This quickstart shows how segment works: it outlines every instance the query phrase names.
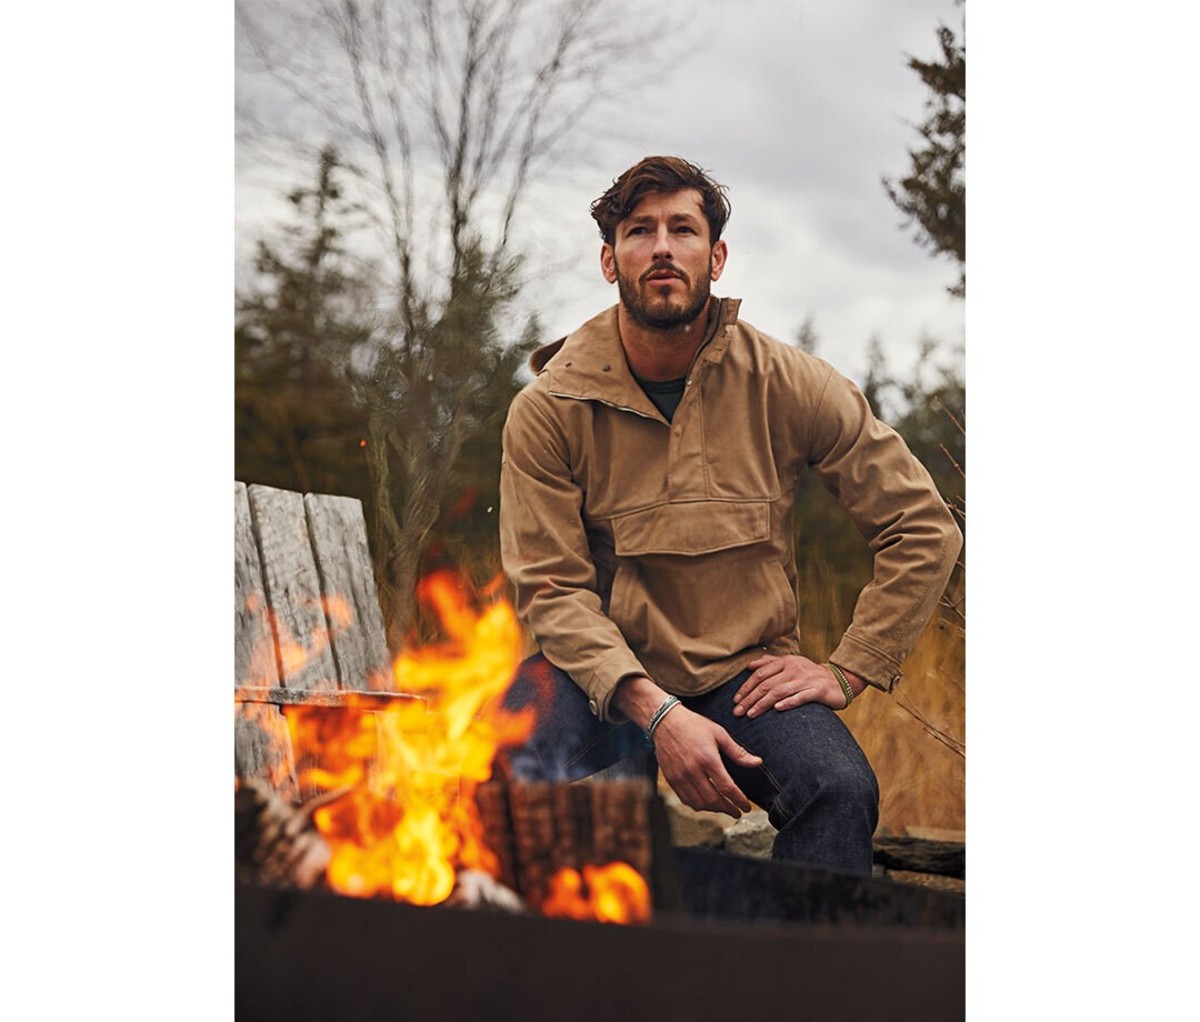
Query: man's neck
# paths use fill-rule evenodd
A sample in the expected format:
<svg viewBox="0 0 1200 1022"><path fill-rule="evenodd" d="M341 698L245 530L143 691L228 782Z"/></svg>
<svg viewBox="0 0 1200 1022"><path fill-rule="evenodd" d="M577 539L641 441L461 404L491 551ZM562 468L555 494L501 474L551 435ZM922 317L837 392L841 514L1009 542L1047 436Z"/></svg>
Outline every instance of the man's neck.
<svg viewBox="0 0 1200 1022"><path fill-rule="evenodd" d="M709 304L691 323L666 330L658 330L641 325L631 317L623 304L618 305L618 324L621 342L632 372L642 380L657 381L675 380L685 376L697 352L707 335L713 302L711 298Z"/></svg>

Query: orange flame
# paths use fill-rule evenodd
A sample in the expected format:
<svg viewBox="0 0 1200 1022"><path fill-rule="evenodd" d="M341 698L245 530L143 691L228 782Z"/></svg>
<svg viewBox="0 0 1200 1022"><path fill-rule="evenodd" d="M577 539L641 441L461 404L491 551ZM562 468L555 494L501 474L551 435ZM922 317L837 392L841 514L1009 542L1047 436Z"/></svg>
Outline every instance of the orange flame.
<svg viewBox="0 0 1200 1022"><path fill-rule="evenodd" d="M621 924L647 924L651 919L651 900L647 884L638 871L626 863L617 861L603 866L583 865L582 874L571 868L561 869L550 878L547 894L540 907L543 915Z"/></svg>
<svg viewBox="0 0 1200 1022"><path fill-rule="evenodd" d="M520 660L521 632L512 607L498 595L504 587L500 579L478 594L483 606L469 600L464 586L452 572L439 572L420 582L417 597L436 611L447 641L403 653L392 666L396 691L412 696L387 699L342 692L337 706L285 705L281 709L292 743L297 780L302 791L342 791L340 796L315 811L313 820L332 852L325 876L331 889L349 896L392 898L422 905L435 905L451 895L459 868L479 870L499 879L499 862L483 840L484 829L474 800L477 787L491 777L493 760L499 748L526 740L535 722L532 709L510 714L499 705ZM632 866L619 862L558 871L539 907L543 914L604 922L645 924L651 917L651 900L646 881ZM304 640L288 635L266 607L286 672L303 670L310 661L324 654L329 638L322 630ZM273 704L239 703L239 713L270 737L282 723ZM333 631L351 626L353 612L348 602L336 598L323 601L324 617ZM290 779L285 756L271 764L272 782L277 788ZM257 657L242 684L266 685ZM275 657L272 644L262 655ZM374 690L391 687L372 681Z"/></svg>
<svg viewBox="0 0 1200 1022"><path fill-rule="evenodd" d="M317 811L312 819L332 850L326 878L334 891L353 896L388 896L424 906L441 902L452 892L457 867L477 869L499 876L499 864L484 843L474 796L479 784L489 779L497 749L526 739L534 723L532 711L510 714L498 705L520 660L521 634L515 615L507 602L497 601L477 611L470 606L462 586L450 572L440 572L421 581L417 596L436 609L449 640L441 644L404 653L393 665L398 690L421 698L393 700L381 711L376 701L351 699L345 707L289 706L284 708L299 767L319 757L320 765L300 770L299 783L325 790L348 787L349 793Z"/></svg>

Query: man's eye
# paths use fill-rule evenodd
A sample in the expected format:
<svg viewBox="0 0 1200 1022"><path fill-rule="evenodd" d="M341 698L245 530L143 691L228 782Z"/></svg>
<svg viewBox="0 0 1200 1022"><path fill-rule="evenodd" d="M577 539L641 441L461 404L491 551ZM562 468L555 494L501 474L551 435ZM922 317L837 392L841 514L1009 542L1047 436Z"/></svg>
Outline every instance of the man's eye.
<svg viewBox="0 0 1200 1022"><path fill-rule="evenodd" d="M645 227L631 227L627 232L628 235L632 235L645 233Z"/></svg>
<svg viewBox="0 0 1200 1022"><path fill-rule="evenodd" d="M695 229L689 226L681 226L676 229L676 233L696 234Z"/></svg>

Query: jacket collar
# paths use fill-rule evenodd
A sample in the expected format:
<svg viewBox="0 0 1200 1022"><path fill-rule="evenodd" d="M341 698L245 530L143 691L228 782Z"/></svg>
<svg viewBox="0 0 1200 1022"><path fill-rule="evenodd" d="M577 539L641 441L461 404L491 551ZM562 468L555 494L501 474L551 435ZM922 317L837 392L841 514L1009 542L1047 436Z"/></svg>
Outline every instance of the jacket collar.
<svg viewBox="0 0 1200 1022"><path fill-rule="evenodd" d="M618 332L617 309L614 305L585 323L571 334L537 350L530 359L531 368L539 375L546 375L552 392L563 396L598 400L660 418L657 410L638 384L628 366ZM701 350L698 357L706 362L718 362L722 360L733 336L741 299L718 298L718 320L713 337Z"/></svg>

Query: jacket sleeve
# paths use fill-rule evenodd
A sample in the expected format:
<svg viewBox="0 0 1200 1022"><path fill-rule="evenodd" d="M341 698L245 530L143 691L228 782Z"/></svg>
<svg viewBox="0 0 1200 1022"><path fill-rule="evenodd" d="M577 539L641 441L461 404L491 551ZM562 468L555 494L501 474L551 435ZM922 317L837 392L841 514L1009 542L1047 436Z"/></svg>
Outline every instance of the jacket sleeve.
<svg viewBox="0 0 1200 1022"><path fill-rule="evenodd" d="M899 681L901 666L939 603L962 546L962 535L930 475L895 431L875 418L864 395L852 383L830 368L812 420L808 462L825 487L838 499L873 553L873 577L858 596L851 623L829 659L887 692Z"/></svg>
<svg viewBox="0 0 1200 1022"><path fill-rule="evenodd" d="M582 515L583 495L571 472L569 453L562 430L526 391L514 398L504 427L499 516L502 564L515 590L517 612L548 660L567 673L588 694L591 711L604 720L624 719L610 714L610 700L619 681L628 676L647 673L603 609Z"/></svg>

